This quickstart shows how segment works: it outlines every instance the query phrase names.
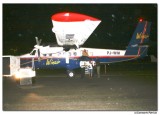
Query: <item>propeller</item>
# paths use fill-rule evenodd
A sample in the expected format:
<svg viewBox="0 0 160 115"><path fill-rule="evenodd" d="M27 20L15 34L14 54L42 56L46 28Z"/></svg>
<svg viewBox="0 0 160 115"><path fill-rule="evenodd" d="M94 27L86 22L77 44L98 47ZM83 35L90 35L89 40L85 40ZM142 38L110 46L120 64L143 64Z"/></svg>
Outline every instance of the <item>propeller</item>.
<svg viewBox="0 0 160 115"><path fill-rule="evenodd" d="M36 46L37 50L38 48L38 61L40 62L41 61L40 58L40 45L42 41L42 39L38 40L38 37L35 37L37 45Z"/></svg>
<svg viewBox="0 0 160 115"><path fill-rule="evenodd" d="M42 39L38 40L38 37L35 37L37 45L39 46L41 43Z"/></svg>

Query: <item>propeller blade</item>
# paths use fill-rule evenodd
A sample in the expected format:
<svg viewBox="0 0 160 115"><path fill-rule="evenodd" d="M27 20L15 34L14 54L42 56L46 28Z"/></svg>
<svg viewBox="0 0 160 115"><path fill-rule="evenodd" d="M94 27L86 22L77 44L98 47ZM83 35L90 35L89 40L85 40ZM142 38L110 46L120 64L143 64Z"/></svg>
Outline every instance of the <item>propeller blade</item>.
<svg viewBox="0 0 160 115"><path fill-rule="evenodd" d="M41 61L40 56L40 51L39 47L41 43L42 39L38 40L38 37L35 37L36 41L38 48L37 46L38 52L38 61L40 62Z"/></svg>
<svg viewBox="0 0 160 115"><path fill-rule="evenodd" d="M38 38L39 37L35 37L37 45L39 45Z"/></svg>
<svg viewBox="0 0 160 115"><path fill-rule="evenodd" d="M38 40L38 37L35 37L37 45L40 45L42 41L42 39Z"/></svg>
<svg viewBox="0 0 160 115"><path fill-rule="evenodd" d="M40 62L41 61L40 56L40 50L38 48L38 61Z"/></svg>

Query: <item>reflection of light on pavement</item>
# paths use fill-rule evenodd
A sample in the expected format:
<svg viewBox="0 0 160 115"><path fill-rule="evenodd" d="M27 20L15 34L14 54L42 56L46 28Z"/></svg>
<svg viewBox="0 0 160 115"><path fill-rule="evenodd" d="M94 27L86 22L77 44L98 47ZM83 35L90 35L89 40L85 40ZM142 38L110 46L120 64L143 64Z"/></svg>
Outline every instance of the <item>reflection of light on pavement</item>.
<svg viewBox="0 0 160 115"><path fill-rule="evenodd" d="M29 85L31 86L27 85L23 85L25 86L21 86L18 88L25 89L35 89L45 87L42 85Z"/></svg>
<svg viewBox="0 0 160 115"><path fill-rule="evenodd" d="M39 95L35 93L29 93L25 96L24 97L22 100L23 102L27 103L40 102L40 104L43 100L43 102L47 100L46 99Z"/></svg>

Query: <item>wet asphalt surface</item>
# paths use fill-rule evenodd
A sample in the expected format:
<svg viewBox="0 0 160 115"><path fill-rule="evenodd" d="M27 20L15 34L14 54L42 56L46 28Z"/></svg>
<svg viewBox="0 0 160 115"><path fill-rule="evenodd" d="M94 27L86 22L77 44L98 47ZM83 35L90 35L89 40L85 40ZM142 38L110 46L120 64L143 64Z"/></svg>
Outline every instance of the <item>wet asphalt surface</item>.
<svg viewBox="0 0 160 115"><path fill-rule="evenodd" d="M54 74L50 73L47 74L43 72L37 74L36 81L35 85L25 86L21 86L17 85L15 81L11 78L3 78L3 111L10 111L43 110L55 111L56 110L60 111L62 110L69 111L67 110L80 111L84 110L89 111L93 110L110 111L157 111L158 107L157 101L158 96L157 85L157 64L133 64L129 64L124 65L114 65L107 68L107 74L102 73L101 78L96 78L96 76L91 79L87 76L83 79L80 79L80 73L74 78L67 78L63 72L58 72Z"/></svg>

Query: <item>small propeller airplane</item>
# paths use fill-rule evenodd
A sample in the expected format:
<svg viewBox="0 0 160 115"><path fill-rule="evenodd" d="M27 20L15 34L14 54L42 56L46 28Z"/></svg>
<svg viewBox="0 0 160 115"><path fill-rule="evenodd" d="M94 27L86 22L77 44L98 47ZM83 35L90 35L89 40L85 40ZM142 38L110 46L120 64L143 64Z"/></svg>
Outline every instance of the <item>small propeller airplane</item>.
<svg viewBox="0 0 160 115"><path fill-rule="evenodd" d="M65 68L69 77L73 77L75 76L74 69L82 67L84 67L84 64L88 64L89 59L91 59L94 64L97 58L98 58L101 64L104 63L111 63L127 61L136 59L144 57L147 55L148 45L146 45L149 39L151 22L145 21L140 20L133 34L130 42L126 50L105 49L89 48L85 48L81 47L97 27L100 23L102 21L98 19L93 17L82 14L70 12L61 12L63 13L58 13L53 15L51 18L53 25L52 31L55 33L56 39L59 46L57 47L53 47L49 45L47 46L40 45L42 40L38 40L38 37L36 37L36 41L37 45L35 45L33 50L30 53L23 55L20 56L20 64L21 68L29 67L33 67L35 69L39 68L40 69L46 69ZM86 51L88 54L87 58L80 58L83 57L83 51Z"/></svg>

